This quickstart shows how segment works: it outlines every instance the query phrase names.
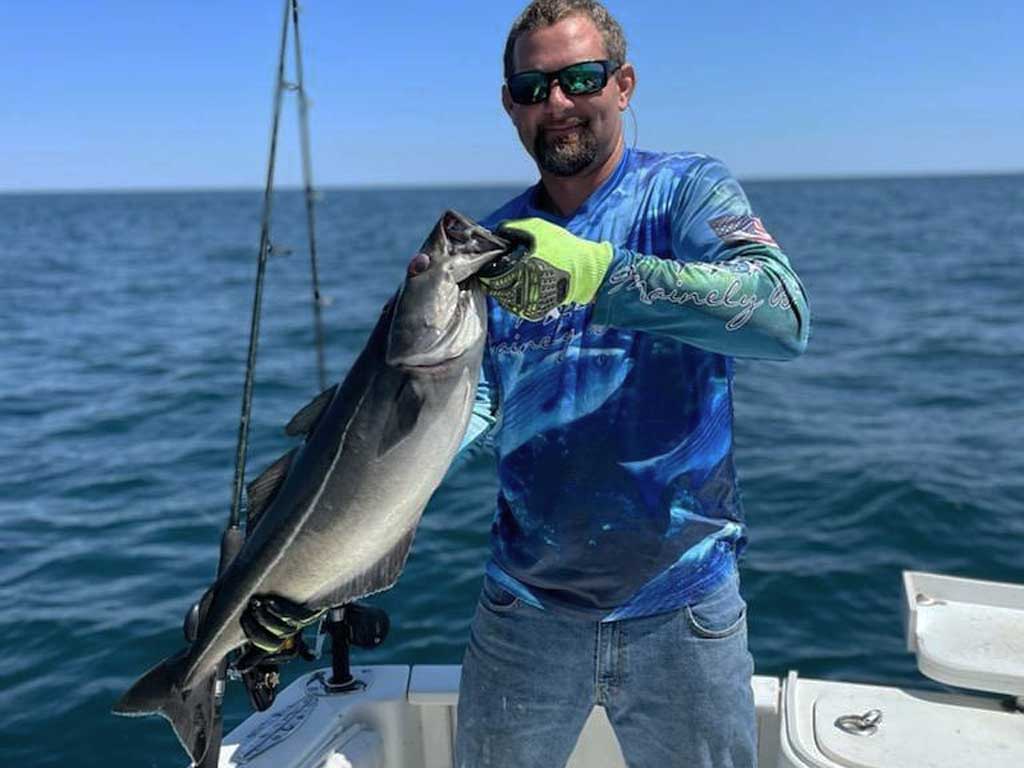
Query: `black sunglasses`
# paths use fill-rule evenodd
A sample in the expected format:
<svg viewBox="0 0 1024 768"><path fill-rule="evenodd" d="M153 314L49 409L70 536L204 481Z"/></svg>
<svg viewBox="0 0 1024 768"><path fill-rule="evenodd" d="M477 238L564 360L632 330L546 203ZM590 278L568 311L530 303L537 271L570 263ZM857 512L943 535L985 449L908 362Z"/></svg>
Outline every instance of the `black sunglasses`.
<svg viewBox="0 0 1024 768"><path fill-rule="evenodd" d="M523 105L542 103L550 96L550 82L556 78L564 94L568 96L577 96L597 93L605 87L611 74L617 71L622 65L609 60L595 60L576 63L553 72L544 72L537 70L524 71L513 74L506 81L510 96L513 102Z"/></svg>

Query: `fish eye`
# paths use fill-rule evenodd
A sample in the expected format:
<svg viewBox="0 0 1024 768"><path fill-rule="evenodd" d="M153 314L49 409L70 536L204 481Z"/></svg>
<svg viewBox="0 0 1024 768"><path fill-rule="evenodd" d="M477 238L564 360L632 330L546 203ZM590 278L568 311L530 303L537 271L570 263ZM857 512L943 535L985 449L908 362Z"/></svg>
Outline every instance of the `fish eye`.
<svg viewBox="0 0 1024 768"><path fill-rule="evenodd" d="M413 256L408 265L407 272L407 277L414 277L428 270L431 264L430 256L420 252Z"/></svg>

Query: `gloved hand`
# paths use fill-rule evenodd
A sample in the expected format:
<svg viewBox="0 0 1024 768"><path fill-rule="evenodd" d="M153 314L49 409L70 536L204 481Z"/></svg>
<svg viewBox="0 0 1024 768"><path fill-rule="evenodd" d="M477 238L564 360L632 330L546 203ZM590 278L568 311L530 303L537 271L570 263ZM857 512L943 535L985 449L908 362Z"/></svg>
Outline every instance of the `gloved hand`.
<svg viewBox="0 0 1024 768"><path fill-rule="evenodd" d="M251 666L262 658L293 649L297 635L306 627L316 622L327 610L312 610L285 598L273 595L258 595L251 598L240 619L241 626L252 646L243 656L244 662L241 667Z"/></svg>
<svg viewBox="0 0 1024 768"><path fill-rule="evenodd" d="M524 318L535 321L543 319L553 308L573 303L586 304L593 301L612 260L614 247L608 242L597 243L579 238L563 228L540 218L530 218L504 222L496 233L527 247L527 254L504 270L499 262L492 271L485 270L480 273L480 280L490 295L509 311Z"/></svg>

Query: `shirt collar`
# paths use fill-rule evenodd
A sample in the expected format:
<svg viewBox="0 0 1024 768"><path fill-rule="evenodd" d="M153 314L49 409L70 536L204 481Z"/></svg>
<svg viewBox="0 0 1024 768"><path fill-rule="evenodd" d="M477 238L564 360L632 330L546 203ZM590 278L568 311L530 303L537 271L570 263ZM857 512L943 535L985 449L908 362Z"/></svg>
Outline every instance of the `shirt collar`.
<svg viewBox="0 0 1024 768"><path fill-rule="evenodd" d="M633 150L627 147L612 174L595 190L588 197L572 215L565 217L541 208L538 204L542 188L541 181L531 187L526 198L526 206L525 217L539 217L564 227L578 219L585 219L599 206L616 187L624 175L632 159Z"/></svg>

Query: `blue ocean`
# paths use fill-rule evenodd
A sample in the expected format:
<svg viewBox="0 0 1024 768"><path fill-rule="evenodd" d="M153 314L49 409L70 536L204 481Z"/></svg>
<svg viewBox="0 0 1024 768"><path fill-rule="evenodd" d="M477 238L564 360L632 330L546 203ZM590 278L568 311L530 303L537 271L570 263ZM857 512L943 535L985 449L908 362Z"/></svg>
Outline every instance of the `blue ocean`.
<svg viewBox="0 0 1024 768"><path fill-rule="evenodd" d="M219 534L228 516L259 234L261 191L0 195L0 765L179 768L186 761L165 721L116 719L108 708L141 672L182 645L181 618L216 573ZM751 201L804 280L814 315L807 354L793 362L738 361L736 379L736 457L751 538L741 569L757 672L926 687L905 649L900 612L902 569L914 569L1024 583L1024 176L753 182L745 185ZM445 207L483 217L517 189L325 190L316 210L329 378L342 379L411 256ZM481 454L437 492L425 514L406 570L397 587L373 600L392 616L392 635L380 649L354 653L358 663L459 663L485 562L495 486L493 460ZM275 198L249 457L249 477L293 444L281 428L318 390L303 198L287 190ZM228 729L247 716L248 700L234 683L225 704ZM286 682L310 667L295 661L284 675Z"/></svg>

